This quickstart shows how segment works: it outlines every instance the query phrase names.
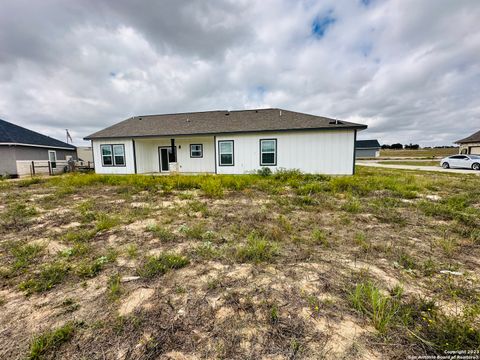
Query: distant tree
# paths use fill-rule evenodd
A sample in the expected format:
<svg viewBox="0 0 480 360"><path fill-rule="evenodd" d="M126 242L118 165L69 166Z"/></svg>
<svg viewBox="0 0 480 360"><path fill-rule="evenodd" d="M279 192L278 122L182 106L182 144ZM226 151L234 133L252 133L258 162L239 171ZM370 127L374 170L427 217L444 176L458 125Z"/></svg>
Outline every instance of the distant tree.
<svg viewBox="0 0 480 360"><path fill-rule="evenodd" d="M393 149L400 150L398 149L403 149L403 145L400 143L394 143L396 144L392 144L390 148Z"/></svg>
<svg viewBox="0 0 480 360"><path fill-rule="evenodd" d="M381 148L384 149L390 149L391 147L391 146L387 144L385 144L381 145Z"/></svg>
<svg viewBox="0 0 480 360"><path fill-rule="evenodd" d="M418 144L414 144L410 143L411 144L406 145L408 144L404 145L404 149L416 150L419 149L419 145Z"/></svg>

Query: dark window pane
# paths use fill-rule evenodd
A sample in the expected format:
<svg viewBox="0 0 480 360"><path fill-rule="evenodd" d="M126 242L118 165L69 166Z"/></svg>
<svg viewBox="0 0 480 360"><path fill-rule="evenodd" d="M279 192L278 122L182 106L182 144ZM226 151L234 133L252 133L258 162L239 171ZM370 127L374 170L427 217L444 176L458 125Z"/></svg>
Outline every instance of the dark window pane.
<svg viewBox="0 0 480 360"><path fill-rule="evenodd" d="M176 162L176 150L175 153L171 147L168 150L169 158L169 162Z"/></svg>
<svg viewBox="0 0 480 360"><path fill-rule="evenodd" d="M125 165L125 161L124 156L115 156L115 164L118 165Z"/></svg>
<svg viewBox="0 0 480 360"><path fill-rule="evenodd" d="M263 154L262 155L262 164L274 164L275 160L275 156L274 153L265 153Z"/></svg>
<svg viewBox="0 0 480 360"><path fill-rule="evenodd" d="M103 164L106 165L112 165L112 156L103 156Z"/></svg>
<svg viewBox="0 0 480 360"><path fill-rule="evenodd" d="M233 163L233 155L231 154L221 154L221 156L220 161L221 165L232 165Z"/></svg>

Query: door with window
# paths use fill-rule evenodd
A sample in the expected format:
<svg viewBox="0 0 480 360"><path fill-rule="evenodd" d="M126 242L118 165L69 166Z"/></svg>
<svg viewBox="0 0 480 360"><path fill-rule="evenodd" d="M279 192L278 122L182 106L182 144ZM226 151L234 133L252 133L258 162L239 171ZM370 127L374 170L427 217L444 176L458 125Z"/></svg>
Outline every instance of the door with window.
<svg viewBox="0 0 480 360"><path fill-rule="evenodd" d="M170 163L176 162L175 161L175 155L172 149L172 147L160 147L158 148L159 154L159 166L160 172L169 172L170 170Z"/></svg>
<svg viewBox="0 0 480 360"><path fill-rule="evenodd" d="M49 150L48 153L48 155L50 163L51 168L54 169L56 168L56 164L57 160L56 155L56 151L52 150Z"/></svg>

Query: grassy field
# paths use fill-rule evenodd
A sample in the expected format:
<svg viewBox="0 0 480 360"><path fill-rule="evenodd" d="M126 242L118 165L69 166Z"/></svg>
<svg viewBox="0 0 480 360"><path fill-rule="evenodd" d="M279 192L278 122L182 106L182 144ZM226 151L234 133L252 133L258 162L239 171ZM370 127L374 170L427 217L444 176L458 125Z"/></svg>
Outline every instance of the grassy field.
<svg viewBox="0 0 480 360"><path fill-rule="evenodd" d="M385 149L380 151L380 157L413 157L424 158L443 157L455 154L458 154L458 148L440 148L436 149L430 149L408 150L397 150Z"/></svg>
<svg viewBox="0 0 480 360"><path fill-rule="evenodd" d="M379 161L377 162L381 164L394 165L401 165L422 166L440 166L440 165L439 161L424 161L406 160L402 161L400 160L394 161L390 161L387 160L383 161Z"/></svg>
<svg viewBox="0 0 480 360"><path fill-rule="evenodd" d="M266 176L128 176L68 175L49 178L0 182L0 359L81 359L217 359L405 358L409 355L444 354L445 350L478 350L480 342L479 256L480 236L480 179L476 176L418 173L360 167L353 177L306 176L292 171Z"/></svg>

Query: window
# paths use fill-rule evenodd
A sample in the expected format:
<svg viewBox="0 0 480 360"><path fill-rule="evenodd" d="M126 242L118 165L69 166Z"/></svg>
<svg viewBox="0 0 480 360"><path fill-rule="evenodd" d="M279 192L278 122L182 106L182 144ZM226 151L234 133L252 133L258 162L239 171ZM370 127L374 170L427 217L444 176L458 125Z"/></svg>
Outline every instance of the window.
<svg viewBox="0 0 480 360"><path fill-rule="evenodd" d="M260 142L260 165L263 166L276 166L276 162L277 154L276 156L277 144L277 140L275 139L261 139Z"/></svg>
<svg viewBox="0 0 480 360"><path fill-rule="evenodd" d="M190 157L193 158L202 158L203 156L203 145L201 144L190 144Z"/></svg>
<svg viewBox="0 0 480 360"><path fill-rule="evenodd" d="M228 140L224 141L220 141L218 142L219 150L219 165L222 166L233 166L234 164L234 141L232 140Z"/></svg>
<svg viewBox="0 0 480 360"><path fill-rule="evenodd" d="M118 144L116 145L100 145L102 161L102 166L125 166L126 162L125 161L125 150L123 144Z"/></svg>
<svg viewBox="0 0 480 360"><path fill-rule="evenodd" d="M124 146L123 144L121 145L112 145L113 149L114 161L114 165L117 166L125 166L125 155Z"/></svg>
<svg viewBox="0 0 480 360"><path fill-rule="evenodd" d="M113 165L112 150L111 145L101 145L100 148L101 148L102 164L104 166L111 166Z"/></svg>

